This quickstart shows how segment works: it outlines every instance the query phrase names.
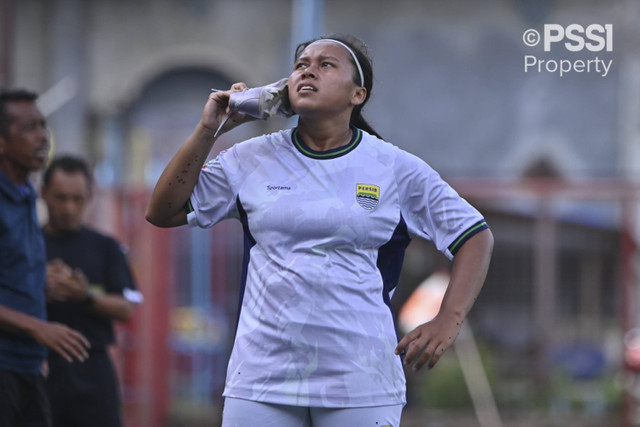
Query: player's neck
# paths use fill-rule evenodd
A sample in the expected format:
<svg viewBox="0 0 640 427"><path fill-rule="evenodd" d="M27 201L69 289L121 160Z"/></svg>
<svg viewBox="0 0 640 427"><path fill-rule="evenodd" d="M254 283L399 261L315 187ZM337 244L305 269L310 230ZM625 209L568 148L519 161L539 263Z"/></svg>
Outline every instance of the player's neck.
<svg viewBox="0 0 640 427"><path fill-rule="evenodd" d="M332 120L330 121L314 121L312 122L300 120L297 129L298 134L309 148L315 151L326 151L340 147L349 143L352 137L352 131L348 122Z"/></svg>

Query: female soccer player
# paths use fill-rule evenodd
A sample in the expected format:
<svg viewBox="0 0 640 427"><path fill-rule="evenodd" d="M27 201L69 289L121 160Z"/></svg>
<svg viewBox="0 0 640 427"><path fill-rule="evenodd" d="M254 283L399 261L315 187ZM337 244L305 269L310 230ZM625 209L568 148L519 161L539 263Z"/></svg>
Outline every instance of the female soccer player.
<svg viewBox="0 0 640 427"><path fill-rule="evenodd" d="M238 144L202 166L216 140L216 131L223 133L251 118L229 110L229 95L247 89L243 83L235 83L230 90L211 94L196 129L169 163L154 189L145 217L152 223L163 228L188 224L207 228L228 217L242 221L245 237L245 253L239 322L227 372L223 426L277 425L282 426L398 426L405 401L405 381L402 363L417 370L426 364L431 368L455 339L484 282L493 245L492 235L480 213L464 200L422 160L382 140L360 114L372 92L372 66L363 42L353 37L334 35L299 44L288 83L289 106L299 116L297 127L257 137ZM438 316L397 340L389 298L396 286L406 246L414 235L430 240L453 261L451 281Z"/></svg>

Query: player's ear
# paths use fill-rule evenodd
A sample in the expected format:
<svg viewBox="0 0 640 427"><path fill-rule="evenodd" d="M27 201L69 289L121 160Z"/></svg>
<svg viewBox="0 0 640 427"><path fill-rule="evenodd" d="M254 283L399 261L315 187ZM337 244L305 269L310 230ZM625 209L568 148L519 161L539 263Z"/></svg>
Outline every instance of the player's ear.
<svg viewBox="0 0 640 427"><path fill-rule="evenodd" d="M356 106L362 104L366 99L367 89L364 87L357 87L354 92L351 101L352 105Z"/></svg>

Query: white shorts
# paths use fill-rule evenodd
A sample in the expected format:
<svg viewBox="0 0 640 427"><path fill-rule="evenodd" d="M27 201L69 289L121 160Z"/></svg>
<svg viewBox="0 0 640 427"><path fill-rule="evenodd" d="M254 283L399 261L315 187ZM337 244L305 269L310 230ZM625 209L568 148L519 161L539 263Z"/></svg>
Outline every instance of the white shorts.
<svg viewBox="0 0 640 427"><path fill-rule="evenodd" d="M339 426L362 427L399 427L403 405L398 405L351 408L324 408L281 405L226 397L224 403L222 427L254 427L258 425L262 427L334 427Z"/></svg>

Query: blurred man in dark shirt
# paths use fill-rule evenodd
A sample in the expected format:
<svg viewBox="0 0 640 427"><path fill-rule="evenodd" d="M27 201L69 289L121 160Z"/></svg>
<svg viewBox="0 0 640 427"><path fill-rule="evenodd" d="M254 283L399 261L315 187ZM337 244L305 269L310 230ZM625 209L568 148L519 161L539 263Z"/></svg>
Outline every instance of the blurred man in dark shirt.
<svg viewBox="0 0 640 427"><path fill-rule="evenodd" d="M49 358L49 375L47 386L52 409L54 426L75 427L120 427L122 423L119 388L116 374L107 349L114 341L113 321L126 321L131 317L134 304L140 300L126 259L120 245L112 238L83 225L83 214L91 196L92 176L85 161L77 157L63 156L53 160L44 173L42 195L48 209L49 219L44 228L48 262L47 271L47 310L49 320L63 323L83 333L91 343L90 358L82 364L70 363L52 353Z"/></svg>

